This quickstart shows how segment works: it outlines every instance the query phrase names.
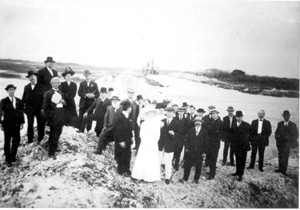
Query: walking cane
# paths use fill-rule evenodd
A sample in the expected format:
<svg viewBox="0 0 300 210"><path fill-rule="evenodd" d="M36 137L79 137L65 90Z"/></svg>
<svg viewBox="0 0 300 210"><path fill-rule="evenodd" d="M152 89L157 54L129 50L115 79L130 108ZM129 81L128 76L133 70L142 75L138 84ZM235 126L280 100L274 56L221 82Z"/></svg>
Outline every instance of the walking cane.
<svg viewBox="0 0 300 210"><path fill-rule="evenodd" d="M176 169L172 175L171 175L170 179L172 179L172 178L175 174L177 172ZM179 169L180 167L184 161L184 158L180 163L178 167Z"/></svg>

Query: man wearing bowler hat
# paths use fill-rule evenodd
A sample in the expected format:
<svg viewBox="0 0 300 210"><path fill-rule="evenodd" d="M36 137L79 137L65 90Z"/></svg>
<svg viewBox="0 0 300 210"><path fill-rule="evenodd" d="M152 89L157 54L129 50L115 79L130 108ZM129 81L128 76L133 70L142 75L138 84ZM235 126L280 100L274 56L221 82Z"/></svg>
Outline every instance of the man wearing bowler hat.
<svg viewBox="0 0 300 210"><path fill-rule="evenodd" d="M83 116L84 114L87 110L94 102L99 96L99 92L97 84L93 81L92 80L91 74L89 70L85 70L84 73L86 80L80 83L78 94L80 98L79 105L79 114L78 127L80 130L80 132L84 132L85 128L86 128L88 132L91 128L92 126L92 121L91 119L83 120Z"/></svg>
<svg viewBox="0 0 300 210"><path fill-rule="evenodd" d="M251 149L250 146L249 142L250 130L250 124L244 121L243 120L243 115L242 111L237 111L236 114L236 120L232 125L231 144L231 148L234 152L236 159L236 172L231 176L238 176L238 181L242 181L243 176L246 163L247 153Z"/></svg>
<svg viewBox="0 0 300 210"><path fill-rule="evenodd" d="M104 118L103 128L99 136L98 145L98 146L97 150L93 153L101 155L103 149L104 150L105 150L108 143L114 141L113 128L113 126L114 118L117 112L120 113L120 101L119 97L115 96L112 96L111 101L111 105L107 107L107 109Z"/></svg>
<svg viewBox="0 0 300 210"><path fill-rule="evenodd" d="M202 120L203 118L203 114L204 116L205 110L202 108L200 108L196 110L197 114L197 116L201 118Z"/></svg>
<svg viewBox="0 0 300 210"><path fill-rule="evenodd" d="M212 117L211 114L212 116L211 111L217 108L214 107L216 106L211 105L209 106L208 107L208 114L203 117L204 123L208 123L211 119Z"/></svg>
<svg viewBox="0 0 300 210"><path fill-rule="evenodd" d="M111 105L111 101L106 97L107 95L107 90L105 87L101 87L100 92L100 97L94 101L94 103L88 108L83 117L86 118L88 117L88 113L90 115L89 117L97 122L96 124L95 131L97 136L99 136L103 128L104 118L107 108L107 107Z"/></svg>
<svg viewBox="0 0 300 210"><path fill-rule="evenodd" d="M196 165L196 168L194 178L195 183L199 183L199 180L201 173L203 158L204 157L205 157L207 151L208 137L207 131L203 128L201 126L203 122L203 121L200 117L196 117L193 121L195 125L194 127L189 130L187 136L186 135L185 151L186 153L184 169L184 174L183 178L179 181L183 183L188 180L191 169L192 166Z"/></svg>
<svg viewBox="0 0 300 210"><path fill-rule="evenodd" d="M45 121L41 115L41 111L43 103L43 95L45 91L45 86L40 83L37 82L37 78L38 74L36 72L32 71L28 71L28 75L26 77L29 79L30 83L25 86L24 89L22 100L24 104L24 111L27 116L27 120L28 124L27 129L27 135L28 143L29 143L33 142L34 130L33 128L34 124L34 118L36 118L37 122L38 137L36 141L41 142L44 136L45 128Z"/></svg>
<svg viewBox="0 0 300 210"><path fill-rule="evenodd" d="M172 170L172 161L175 148L175 139L177 135L180 130L180 126L179 122L175 119L173 118L174 114L174 108L168 106L165 110L167 115L167 118L162 120L163 124L163 125L161 129L161 135L158 143L160 160L162 164L163 160L165 164L165 183L169 185L170 181Z"/></svg>
<svg viewBox="0 0 300 210"><path fill-rule="evenodd" d="M275 132L276 146L277 144L278 154L278 158L279 164L278 169L274 172L278 172L284 174L282 175L287 175L288 161L290 152L290 148L294 148L298 146L298 141L297 141L299 136L298 129L295 123L290 121L290 112L287 110L285 110L282 115L284 119L284 120L278 123L277 128Z"/></svg>
<svg viewBox="0 0 300 210"><path fill-rule="evenodd" d="M47 57L47 59L43 62L45 63L45 67L39 70L38 73L38 79L37 77L38 82L44 85L45 87L45 91L50 90L52 87L50 83L50 82L53 77L57 77L58 75L57 71L53 69L53 63L55 63L55 62L52 57Z"/></svg>
<svg viewBox="0 0 300 210"><path fill-rule="evenodd" d="M224 145L223 156L222 166L225 166L227 161L228 151L230 148L230 165L233 166L234 166L234 155L233 151L231 147L232 131L233 131L232 126L236 121L236 118L233 113L234 111L233 107L229 105L227 109L228 115L223 118L224 132L224 137L222 140L224 141Z"/></svg>
<svg viewBox="0 0 300 210"><path fill-rule="evenodd" d="M0 128L4 133L4 153L6 160L6 165L11 168L12 162L16 162L16 156L18 148L20 141L20 131L23 127L24 121L24 115L23 110L24 106L21 99L15 97L15 93L16 87L10 83L5 89L8 93L8 97L1 100L0 105Z"/></svg>
<svg viewBox="0 0 300 210"><path fill-rule="evenodd" d="M216 167L219 149L220 147L220 142L222 137L223 123L219 116L218 117L219 112L215 109L211 111L211 117L210 123L206 125L205 129L207 130L208 134L209 141L208 142L208 149L206 162L210 168L209 177L206 179L210 180L215 178L216 171Z"/></svg>

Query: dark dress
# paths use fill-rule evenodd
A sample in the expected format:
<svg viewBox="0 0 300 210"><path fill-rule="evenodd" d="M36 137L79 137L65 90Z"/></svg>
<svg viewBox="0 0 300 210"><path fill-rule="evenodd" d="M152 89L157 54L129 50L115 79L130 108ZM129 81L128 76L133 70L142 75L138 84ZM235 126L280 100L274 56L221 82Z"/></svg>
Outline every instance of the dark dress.
<svg viewBox="0 0 300 210"><path fill-rule="evenodd" d="M76 95L77 91L77 87L76 83L72 82L71 81L69 86L67 82L62 82L60 88L60 89L64 95L66 103L66 104L64 107L64 125L76 127L78 122L78 115L76 110L75 99L74 99Z"/></svg>

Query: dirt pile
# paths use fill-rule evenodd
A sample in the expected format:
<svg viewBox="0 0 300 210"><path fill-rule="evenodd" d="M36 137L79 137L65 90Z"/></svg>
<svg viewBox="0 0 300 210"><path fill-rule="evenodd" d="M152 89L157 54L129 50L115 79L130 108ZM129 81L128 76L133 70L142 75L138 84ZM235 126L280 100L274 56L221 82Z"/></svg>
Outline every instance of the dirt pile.
<svg viewBox="0 0 300 210"><path fill-rule="evenodd" d="M291 158L287 177L274 172L277 166L277 159L266 161L263 173L256 169L245 171L244 180L240 182L230 175L235 172L235 167L218 165L216 179L210 181L204 179L209 168L203 168L200 184L193 183L194 169L192 170L189 181L183 185L177 181L183 177L182 167L173 177L170 185L166 185L163 180L159 182L149 183L138 181L133 182L129 177L119 176L116 172L116 166L113 153L113 144L106 149L101 156L92 153L97 144L97 138L94 133L87 134L77 133L75 128L64 127L59 143L59 152L56 160L47 158L47 135L39 146L35 143L27 145L24 136L22 140L22 144L19 149L19 159L12 168L3 168L0 173L0 207L98 207L102 208L111 207L135 207L184 208L188 207L209 208L251 208L298 207L298 157ZM131 166L133 166L135 159L135 152L133 152Z"/></svg>

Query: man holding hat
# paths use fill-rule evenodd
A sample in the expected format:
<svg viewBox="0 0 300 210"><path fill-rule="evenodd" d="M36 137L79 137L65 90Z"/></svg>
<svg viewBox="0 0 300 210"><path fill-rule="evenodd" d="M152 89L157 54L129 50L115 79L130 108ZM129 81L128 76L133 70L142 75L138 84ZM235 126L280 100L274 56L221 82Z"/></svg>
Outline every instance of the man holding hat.
<svg viewBox="0 0 300 210"><path fill-rule="evenodd" d="M50 90L52 87L50 83L50 82L53 77L57 77L58 75L57 71L53 69L53 63L55 63L55 62L52 57L47 57L47 59L43 62L45 63L45 67L39 70L38 73L38 78L37 78L39 83L43 84L45 87L45 91Z"/></svg>
<svg viewBox="0 0 300 210"><path fill-rule="evenodd" d="M86 128L88 132L91 128L92 126L92 120L90 119L83 120L83 116L84 114L87 110L94 102L99 96L99 92L97 84L93 80L92 82L91 74L89 70L85 70L84 73L86 80L80 83L78 94L80 98L79 105L79 114L78 127L80 130L80 132L84 132L85 128Z"/></svg>
<svg viewBox="0 0 300 210"><path fill-rule="evenodd" d="M290 112L287 110L285 110L282 115L284 119L284 121L279 122L276 129L275 134L276 143L278 151L278 158L279 164L278 169L274 172L278 172L287 175L286 173L288 166L288 161L290 152L290 148L294 148L298 146L298 142L297 140L299 136L298 129L295 123L290 121Z"/></svg>
<svg viewBox="0 0 300 210"><path fill-rule="evenodd" d="M249 142L250 130L250 124L244 121L243 120L243 115L242 111L237 111L236 114L236 120L232 125L231 144L231 148L233 151L235 155L236 159L236 172L231 175L236 176L238 176L238 181L242 181L242 176L243 176L246 163L247 153L251 149L250 146Z"/></svg>
<svg viewBox="0 0 300 210"><path fill-rule="evenodd" d="M65 72L61 74L65 79L66 81L61 83L60 89L64 95L66 103L66 105L64 107L64 125L67 126L71 126L76 127L77 125L78 115L76 110L75 99L74 99L76 95L77 91L77 84L71 80L72 76L76 73L72 70L72 68L68 66L65 68Z"/></svg>
<svg viewBox="0 0 300 210"><path fill-rule="evenodd" d="M97 151L93 152L100 155L102 154L102 150L105 150L108 143L114 141L113 128L113 121L116 113L121 111L119 109L120 104L120 100L119 97L115 96L114 95L111 99L111 105L107 107L107 109L104 118L103 128L99 136L98 145Z"/></svg>
<svg viewBox="0 0 300 210"><path fill-rule="evenodd" d="M234 155L233 151L231 147L231 142L233 130L232 127L235 122L236 122L236 118L233 113L234 111L234 110L232 106L228 106L227 110L228 114L227 116L223 117L224 133L224 140L223 138L224 144L223 157L222 166L225 166L227 161L228 151L230 147L230 165L233 166L234 166Z"/></svg>
<svg viewBox="0 0 300 210"><path fill-rule="evenodd" d="M24 119L24 115L23 110L24 106L21 99L15 97L15 93L16 87L10 83L5 89L8 93L8 97L1 100L0 105L0 128L4 133L4 154L6 159L6 163L8 167L12 167L12 162L16 162L16 156L18 148L20 141L20 130L23 129Z"/></svg>
<svg viewBox="0 0 300 210"><path fill-rule="evenodd" d="M179 122L175 119L173 119L174 113L174 108L168 106L165 110L167 115L167 118L162 120L163 124L162 128L161 129L161 134L159 142L158 141L160 159L162 164L162 160L164 160L165 166L165 183L168 184L170 183L171 174L172 172L172 161L175 148L175 139L177 135L180 130L180 126Z"/></svg>
<svg viewBox="0 0 300 210"><path fill-rule="evenodd" d="M216 167L219 149L220 147L220 143L222 136L223 123L219 116L218 117L219 112L215 109L211 111L211 117L212 117L209 124L206 124L205 130L206 129L207 129L209 141L208 142L208 147L207 158L206 162L208 165L210 169L208 180L214 179L215 177L216 171Z"/></svg>
<svg viewBox="0 0 300 210"><path fill-rule="evenodd" d="M203 121L200 117L196 117L193 121L195 125L194 127L190 129L186 137L185 151L186 153L184 169L184 174L183 179L180 180L182 183L188 180L191 169L192 166L196 165L196 168L194 178L195 183L199 183L199 180L201 173L203 158L205 155L207 151L208 137L207 131L201 127Z"/></svg>
<svg viewBox="0 0 300 210"><path fill-rule="evenodd" d="M40 83L37 82L37 78L38 74L34 71L30 70L29 72L28 70L28 75L25 77L29 79L30 83L25 86L22 98L22 102L24 103L24 111L27 116L27 120L28 124L27 129L27 135L28 143L34 142L33 141L34 131L33 126L34 128L34 118L36 117L37 122L38 138L38 142L41 142L44 136L45 130L45 121L41 115L41 111L43 103L43 97L45 90L45 86Z"/></svg>
<svg viewBox="0 0 300 210"><path fill-rule="evenodd" d="M175 162L174 167L176 171L180 170L178 169L179 165L180 157L184 144L186 136L190 128L190 121L186 118L184 118L183 113L184 115L185 108L182 108L182 107L178 109L178 117L175 117L175 118L179 123L179 130L178 134L175 139L175 148L173 161Z"/></svg>
<svg viewBox="0 0 300 210"><path fill-rule="evenodd" d="M100 92L100 97L88 108L83 117L86 118L87 118L88 114L90 114L90 119L95 120L97 123L95 129L96 135L99 136L103 128L104 118L107 108L107 107L111 105L111 101L106 97L107 95L107 90L105 87L101 87Z"/></svg>

